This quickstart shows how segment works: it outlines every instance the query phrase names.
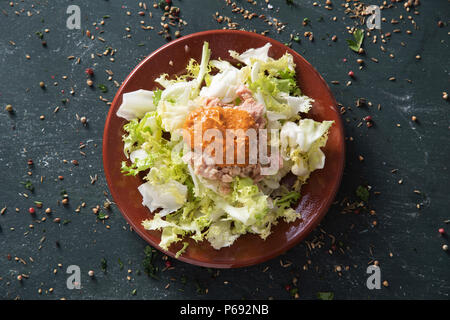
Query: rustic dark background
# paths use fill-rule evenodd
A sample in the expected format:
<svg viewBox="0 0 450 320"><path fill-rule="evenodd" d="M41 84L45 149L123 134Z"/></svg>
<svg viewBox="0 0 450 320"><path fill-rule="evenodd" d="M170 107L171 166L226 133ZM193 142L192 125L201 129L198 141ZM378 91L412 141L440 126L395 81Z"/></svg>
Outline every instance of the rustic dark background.
<svg viewBox="0 0 450 320"><path fill-rule="evenodd" d="M346 26L358 26L358 22L345 13L340 1L333 0L332 11L324 8L325 1L295 1L292 6L284 0L271 0L272 9L262 0L258 0L256 5L236 0L237 6L287 24L280 34L260 18L246 19L223 1L174 0L173 5L180 8L180 16L188 23L182 28L169 26L173 39L176 29L183 35L228 25L215 22L214 13L230 18L245 30L268 31L267 35L285 43L290 43L290 34L298 35L300 42L292 41L291 46L315 66L329 84L337 100L347 111L343 114L346 136L346 169L337 199L320 226L306 240L316 246L311 251L305 241L281 256L263 264L241 269L217 271L190 265L170 259L172 267L167 271L163 254L159 253L154 260L157 280L143 273L144 248L148 245L131 231L118 210L112 204L108 219L101 221L92 213L91 208L110 200L102 166L102 133L109 106L100 96L111 102L117 89L113 81L120 83L141 59L168 41L159 34L162 9L153 8L153 1L145 1L149 8L143 17L137 1L13 1L1 0L0 5L0 208L4 208L0 217L0 299L184 299L188 298L211 299L317 299L318 292L332 292L335 299L448 299L450 291L449 252L442 249L449 239L439 234L438 228L450 229L445 221L450 219L449 182L450 139L449 134L449 103L442 98L443 92L449 92L449 1L427 1L407 12L401 2L382 10L382 31L376 31L377 43L367 36L363 43L366 55L358 55L349 49L345 40L351 37ZM379 290L368 290L366 268L376 260L380 263L382 280L389 282ZM81 290L67 290L66 285L66 267L77 264L82 269ZM73 3L81 8L81 30L66 29L66 9ZM370 200L362 207L355 207L360 201L354 193L358 186L370 187ZM87 87L85 69L94 68L94 87ZM60 204L64 192L68 193L70 204L66 208ZM357 98L365 98L371 105L355 106ZM368 128L362 118L372 116L373 126ZM109 46L116 51L114 55L101 56ZM313 31L314 42L304 37L304 31ZM142 30L140 20L156 29ZM27 190L22 182L33 183L34 191ZM381 35L390 32L391 36L382 44ZM358 58L366 60L361 71L357 62ZM109 92L101 93L98 84L104 84ZM13 107L13 114L3 110L7 104ZM81 124L79 117L87 117L87 127ZM346 75L351 69L355 72L355 80ZM106 273L102 271L102 258L107 264ZM34 216L27 213L30 207L36 208ZM95 272L94 280L88 276L89 269ZM43 202L43 208L37 208L34 201ZM301 25L304 18L310 19L307 26ZM44 212L46 207L52 208L52 215ZM85 36L88 29L96 39ZM111 81L105 69L113 72ZM367 4L383 4L375 0ZM38 84L45 82L45 90ZM91 176L98 180L91 184Z"/></svg>

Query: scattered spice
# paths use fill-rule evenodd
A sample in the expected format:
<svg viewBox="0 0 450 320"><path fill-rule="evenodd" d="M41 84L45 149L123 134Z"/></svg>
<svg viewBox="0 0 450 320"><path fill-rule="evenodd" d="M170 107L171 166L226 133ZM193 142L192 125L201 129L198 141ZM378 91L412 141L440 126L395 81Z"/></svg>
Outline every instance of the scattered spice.
<svg viewBox="0 0 450 320"><path fill-rule="evenodd" d="M334 298L334 293L332 292L317 292L317 298L321 300L333 300Z"/></svg>
<svg viewBox="0 0 450 320"><path fill-rule="evenodd" d="M356 194L362 201L367 202L369 199L369 191L366 187L359 185L356 190Z"/></svg>
<svg viewBox="0 0 450 320"><path fill-rule="evenodd" d="M86 68L85 70L85 74L90 75L88 76L93 76L94 74L94 70L91 68Z"/></svg>
<svg viewBox="0 0 450 320"><path fill-rule="evenodd" d="M150 246L146 246L144 250L145 257L142 263L144 271L147 275L153 278L157 278L156 275L157 270L158 272L158 268L154 266L154 265L153 261L156 255L156 251L152 248Z"/></svg>
<svg viewBox="0 0 450 320"><path fill-rule="evenodd" d="M103 259L102 257L100 265L102 272L106 273L107 271L107 261L104 257Z"/></svg>
<svg viewBox="0 0 450 320"><path fill-rule="evenodd" d="M108 88L103 84L99 84L98 87L102 92L102 93L106 93L108 92Z"/></svg>

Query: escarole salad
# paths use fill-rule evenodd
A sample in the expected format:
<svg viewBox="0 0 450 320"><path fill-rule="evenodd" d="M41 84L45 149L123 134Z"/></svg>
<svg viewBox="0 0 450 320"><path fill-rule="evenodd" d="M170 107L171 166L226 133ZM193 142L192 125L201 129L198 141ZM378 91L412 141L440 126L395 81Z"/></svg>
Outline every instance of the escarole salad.
<svg viewBox="0 0 450 320"><path fill-rule="evenodd" d="M123 144L127 161L122 162L122 174L143 177L143 183L137 188L142 196L142 204L155 214L141 223L146 230L162 230L160 247L166 250L174 243L183 242L182 249L178 251L177 256L183 253L188 244L185 240L189 237L198 242L206 240L216 249L230 246L240 236L247 233L257 234L264 240L269 236L272 227L281 219L291 223L302 216L292 208L300 200L300 189L314 170L324 168L325 156L321 149L325 146L332 121L317 122L303 117L310 110L313 100L303 94L297 85L295 67L292 55L285 53L279 60L269 57L270 43L258 48L253 48L241 53L229 50L231 63L224 60L212 60L209 46L206 41L203 46L201 62L191 59L187 64L185 74L174 78L162 73L155 81L161 88L152 91L142 90L126 93L116 115L129 121L124 125ZM295 182L288 185L281 180L288 174L295 176ZM231 138L226 134L230 131L242 133ZM267 157L252 157L263 152L269 153ZM214 136L205 137L208 129L213 130ZM196 139L198 132L202 139Z"/></svg>

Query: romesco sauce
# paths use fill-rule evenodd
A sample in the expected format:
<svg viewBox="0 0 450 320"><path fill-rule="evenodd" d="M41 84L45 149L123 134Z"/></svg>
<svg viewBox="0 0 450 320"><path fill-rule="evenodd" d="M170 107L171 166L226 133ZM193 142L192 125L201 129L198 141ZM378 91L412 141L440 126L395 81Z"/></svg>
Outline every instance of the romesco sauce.
<svg viewBox="0 0 450 320"><path fill-rule="evenodd" d="M195 147L194 143L199 142L202 152L212 143L223 146L223 163L217 166L244 166L248 165L249 157L249 137L245 134L248 129L258 130L256 124L253 118L247 111L233 108L226 108L214 106L215 107L200 107L190 112L183 126L183 134L185 142L188 143L191 149ZM226 151L234 142L234 159L233 163L227 163L226 158ZM239 130L240 128L245 135L240 135L238 131L234 131L236 135L232 141L227 141L226 136L226 130ZM205 139L204 134L209 129L215 129L222 134L214 135L209 139ZM198 134L201 132L201 139L194 140L194 132L195 124L199 125L201 122L201 131L199 130ZM245 163L238 163L238 152L245 152ZM214 149L211 153L213 157L215 154Z"/></svg>

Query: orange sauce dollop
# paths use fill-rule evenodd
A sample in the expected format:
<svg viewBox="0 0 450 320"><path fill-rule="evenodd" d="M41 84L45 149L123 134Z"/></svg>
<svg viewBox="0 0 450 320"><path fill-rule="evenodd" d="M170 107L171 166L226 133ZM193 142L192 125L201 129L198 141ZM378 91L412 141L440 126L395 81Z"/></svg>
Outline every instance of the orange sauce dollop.
<svg viewBox="0 0 450 320"><path fill-rule="evenodd" d="M201 147L203 151L212 143L223 146L223 164L216 164L221 167L228 166L247 166L249 159L249 138L245 133L249 129L257 129L254 119L247 111L233 108L213 107L200 107L191 111L186 120L183 127L183 134L185 142L194 150L194 143L201 142L197 147ZM210 139L204 139L204 132L209 129L215 129L221 132L221 136L217 137L214 136ZM226 129L231 130L243 129L244 135L239 135L239 131L235 131L236 137L230 141L226 141ZM234 160L231 164L226 162L226 151L234 142ZM196 123L202 123L201 132L198 128L202 138L197 141L194 140L194 128ZM245 163L238 163L238 159L237 155L245 151ZM214 157L215 153L213 149L211 153Z"/></svg>

